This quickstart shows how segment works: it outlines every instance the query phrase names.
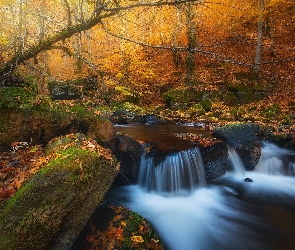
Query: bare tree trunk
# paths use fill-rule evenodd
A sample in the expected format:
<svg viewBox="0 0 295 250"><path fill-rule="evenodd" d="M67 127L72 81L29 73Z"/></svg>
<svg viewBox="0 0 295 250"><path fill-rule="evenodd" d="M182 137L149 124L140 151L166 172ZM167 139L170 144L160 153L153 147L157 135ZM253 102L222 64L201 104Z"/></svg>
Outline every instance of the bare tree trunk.
<svg viewBox="0 0 295 250"><path fill-rule="evenodd" d="M180 20L180 12L178 7L176 5L176 25L173 27L172 32L172 44L174 47L178 47L179 46L179 42L177 38L181 29ZM179 66L181 62L181 52L177 51L178 50L173 50L172 52L174 67L177 69Z"/></svg>
<svg viewBox="0 0 295 250"><path fill-rule="evenodd" d="M42 6L40 6L40 10L39 23L39 42L43 41L45 38L45 26L46 0L43 0L42 2ZM40 59L42 62L43 71L48 75L50 75L48 63L48 52L46 51L40 54ZM45 93L47 88L45 74L42 74L41 79L38 83L39 84L38 89L39 93Z"/></svg>
<svg viewBox="0 0 295 250"><path fill-rule="evenodd" d="M193 6L191 2L189 2L187 8L186 14L187 30L187 34L189 51L187 52L186 63L186 73L187 71L186 84L190 86L193 82L195 78L194 69L195 71L195 54L193 50L196 46L196 28L194 22L193 23L194 17L194 11Z"/></svg>
<svg viewBox="0 0 295 250"><path fill-rule="evenodd" d="M258 27L257 42L255 59L254 68L254 72L255 74L259 74L261 61L261 55L262 49L263 35L264 19L263 15L264 9L264 0L259 0L259 14Z"/></svg>

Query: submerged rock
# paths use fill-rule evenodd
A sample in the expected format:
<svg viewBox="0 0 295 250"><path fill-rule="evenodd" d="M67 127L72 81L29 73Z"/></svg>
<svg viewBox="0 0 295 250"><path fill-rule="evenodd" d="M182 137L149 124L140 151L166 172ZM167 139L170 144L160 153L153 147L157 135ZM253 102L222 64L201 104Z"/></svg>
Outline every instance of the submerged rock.
<svg viewBox="0 0 295 250"><path fill-rule="evenodd" d="M114 179L117 173L115 160L109 151L84 135L78 134L72 134L57 139L50 142L45 151L47 155L48 161L27 183L22 186L12 198L1 207L0 212L0 249L69 249L99 202L103 200L104 196Z"/></svg>
<svg viewBox="0 0 295 250"><path fill-rule="evenodd" d="M247 182L252 182L254 181L250 178L245 178L244 181Z"/></svg>

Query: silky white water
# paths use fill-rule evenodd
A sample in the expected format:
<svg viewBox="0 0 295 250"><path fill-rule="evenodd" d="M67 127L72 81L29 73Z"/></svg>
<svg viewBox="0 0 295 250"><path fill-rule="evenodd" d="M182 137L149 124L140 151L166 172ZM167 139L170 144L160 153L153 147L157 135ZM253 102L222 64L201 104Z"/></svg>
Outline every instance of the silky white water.
<svg viewBox="0 0 295 250"><path fill-rule="evenodd" d="M150 180L146 182L140 181L140 184L122 188L117 194L122 196L120 204L130 208L150 221L159 234L167 249L178 250L201 250L262 249L295 249L295 241L294 236L295 228L292 224L295 220L292 214L295 210L295 176L287 176L286 172L280 175L270 175L268 169L278 165L278 171L289 168L295 164L284 159L293 152L273 150L273 144L264 144L261 159L256 170L252 172L245 171L242 162L237 154L231 149L229 156L231 164L238 164L224 176L200 187L195 184L182 187L188 187L186 195L181 192L170 189L171 195L167 195L166 189L164 193L162 188L155 188L155 183ZM142 165L147 173L141 173L149 178L162 176L150 168L155 168L159 166L152 166L151 159L142 159ZM183 160L167 159L161 164L182 164ZM277 209L285 221L278 223ZM198 158L198 151L190 151L189 155L195 154ZM204 175L204 171L195 171L194 174ZM249 178L254 182L244 182L245 177ZM204 176L194 176L194 178L203 180ZM185 154L177 154L172 157L183 157ZM190 159L195 164L202 164L201 162ZM191 180L182 177L180 181ZM155 181L160 183L163 176ZM288 222L292 226L284 227ZM156 184L161 187L163 184ZM177 170L178 175L181 171Z"/></svg>

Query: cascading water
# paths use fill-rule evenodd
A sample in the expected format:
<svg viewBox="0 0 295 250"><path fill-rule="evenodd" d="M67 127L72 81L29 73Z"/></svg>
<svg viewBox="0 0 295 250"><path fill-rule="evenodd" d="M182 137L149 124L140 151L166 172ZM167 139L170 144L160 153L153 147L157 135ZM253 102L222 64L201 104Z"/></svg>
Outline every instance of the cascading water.
<svg viewBox="0 0 295 250"><path fill-rule="evenodd" d="M127 207L140 214L152 223L165 245L165 249L174 250L182 249L187 250L230 250L235 249L242 250L251 248L256 249L271 249L284 250L295 249L295 241L294 237L295 229L295 191L294 162L287 160L288 156L293 156L294 152L276 148L269 144L264 144L262 150L262 155L256 170L251 172L245 170L243 163L234 149L229 148L229 163L231 167L228 173L222 177L205 184L204 173L201 157L198 149L192 149L168 156L161 164L155 164L153 158L143 156L141 162L140 176L138 185L121 187L121 192L116 193L123 196L120 204ZM276 171L281 171L279 166L283 166L284 174L288 173L293 177L287 176L268 175L271 164L279 167ZM249 177L254 181L250 183L244 181L245 177ZM183 190L187 190L186 195L182 195Z"/></svg>
<svg viewBox="0 0 295 250"><path fill-rule="evenodd" d="M228 162L229 168L227 171L233 175L240 176L244 176L246 171L245 167L241 159L237 153L234 148L230 147L228 147Z"/></svg>
<svg viewBox="0 0 295 250"><path fill-rule="evenodd" d="M166 157L164 161L155 166L154 158L150 157L146 157L146 154L142 155L141 162L138 184L146 191L153 191L159 194L165 194L178 195L193 192L197 187L206 185L206 181L203 163L199 149L193 148L188 150L172 154Z"/></svg>
<svg viewBox="0 0 295 250"><path fill-rule="evenodd" d="M274 175L294 175L294 163L291 161L289 161L285 159L289 156L295 156L295 153L292 151L280 148L277 146L273 144L269 143L264 143L262 149L261 153L261 157L255 169L256 172L265 174Z"/></svg>

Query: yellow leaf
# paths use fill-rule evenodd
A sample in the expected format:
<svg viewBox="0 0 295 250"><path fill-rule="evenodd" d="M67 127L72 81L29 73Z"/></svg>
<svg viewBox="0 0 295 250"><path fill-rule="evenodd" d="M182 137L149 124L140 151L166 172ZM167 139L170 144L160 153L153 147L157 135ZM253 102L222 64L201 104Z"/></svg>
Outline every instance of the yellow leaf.
<svg viewBox="0 0 295 250"><path fill-rule="evenodd" d="M132 236L131 239L134 243L135 242L141 243L144 242L144 241L142 237L143 236Z"/></svg>

